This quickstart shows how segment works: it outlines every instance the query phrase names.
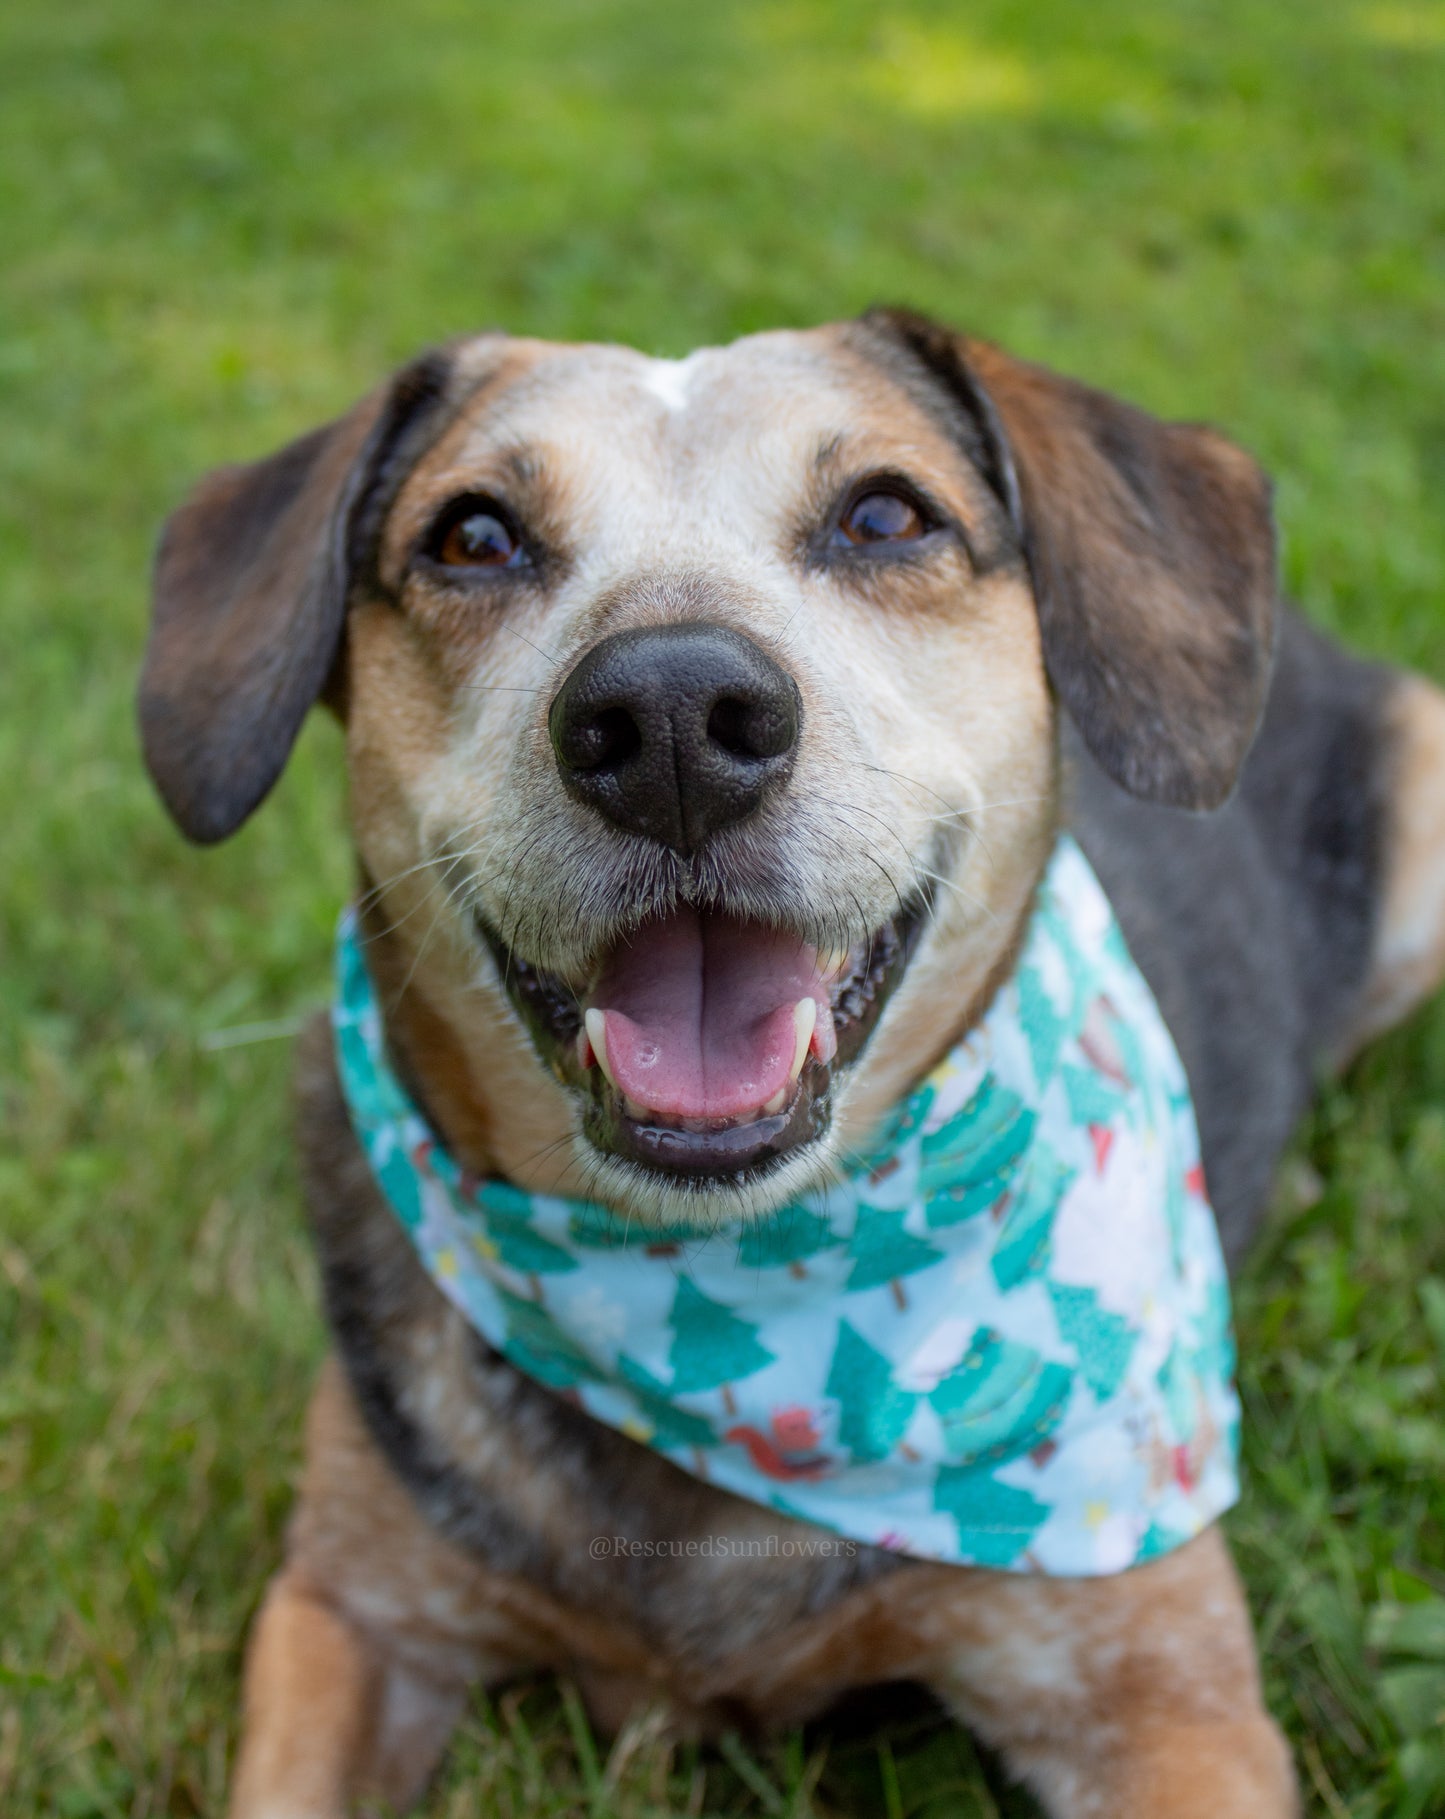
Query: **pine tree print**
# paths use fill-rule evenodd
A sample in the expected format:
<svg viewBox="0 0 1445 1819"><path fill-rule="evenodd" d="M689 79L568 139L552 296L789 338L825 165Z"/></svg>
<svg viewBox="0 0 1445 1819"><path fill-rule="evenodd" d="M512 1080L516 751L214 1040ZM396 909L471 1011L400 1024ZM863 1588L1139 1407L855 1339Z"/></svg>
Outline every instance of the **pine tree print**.
<svg viewBox="0 0 1445 1819"><path fill-rule="evenodd" d="M696 1226L663 1226L618 1214L599 1204L576 1201L570 1203L568 1234L574 1243L584 1248L610 1251L633 1250L642 1253L664 1247L694 1247L700 1239Z"/></svg>
<svg viewBox="0 0 1445 1819"><path fill-rule="evenodd" d="M1095 1067L1083 1068L1071 1062L1065 1062L1059 1071L1064 1085L1073 1121L1077 1126L1109 1125L1118 1114L1125 1097L1116 1082Z"/></svg>
<svg viewBox="0 0 1445 1819"><path fill-rule="evenodd" d="M931 1078L923 1083L884 1123L870 1147L858 1152L857 1165L860 1173L870 1176L885 1176L896 1163L897 1151L924 1122L937 1096L937 1089Z"/></svg>
<svg viewBox="0 0 1445 1819"><path fill-rule="evenodd" d="M1052 1077L1064 1041L1069 1032L1069 1017L1060 1015L1042 980L1040 968L1024 967L1016 976L1020 1026L1028 1043L1036 1082L1041 1089Z"/></svg>
<svg viewBox="0 0 1445 1819"><path fill-rule="evenodd" d="M854 1462L863 1463L885 1459L898 1446L921 1397L896 1385L888 1359L870 1345L847 1321L840 1321L835 1349L824 1391L839 1407L838 1443L847 1448Z"/></svg>
<svg viewBox="0 0 1445 1819"><path fill-rule="evenodd" d="M394 1145L384 1157L372 1154L372 1168L379 1185L404 1226L413 1233L422 1226L425 1215L420 1176L401 1147Z"/></svg>
<svg viewBox="0 0 1445 1819"><path fill-rule="evenodd" d="M624 1355L617 1359L617 1373L654 1429L653 1440L659 1445L671 1448L708 1448L716 1443L717 1436L712 1424L704 1418L680 1409L670 1399L666 1387L640 1364Z"/></svg>
<svg viewBox="0 0 1445 1819"><path fill-rule="evenodd" d="M994 1248L992 1270L999 1289L1006 1292L1045 1271L1049 1262L1051 1236L1060 1201L1076 1173L1061 1161L1048 1144L1040 1140L1032 1149L1020 1188L1005 1212Z"/></svg>
<svg viewBox="0 0 1445 1819"><path fill-rule="evenodd" d="M803 1276L802 1260L828 1246L833 1240L831 1222L824 1217L794 1204L762 1219L752 1221L745 1227L738 1244L738 1262L745 1267L763 1268L789 1266L795 1276Z"/></svg>
<svg viewBox="0 0 1445 1819"><path fill-rule="evenodd" d="M943 1254L933 1246L902 1229L906 1210L891 1210L860 1204L853 1236L848 1247L848 1254L855 1259L854 1266L844 1285L845 1292L854 1292L890 1283L900 1312L908 1303L900 1279L940 1260Z"/></svg>
<svg viewBox="0 0 1445 1819"><path fill-rule="evenodd" d="M486 1232L503 1264L519 1274L531 1277L568 1271L577 1268L576 1260L566 1251L536 1231L530 1221L530 1198L501 1183L487 1182L481 1191L481 1201L485 1216Z"/></svg>
<svg viewBox="0 0 1445 1819"><path fill-rule="evenodd" d="M928 1133L920 1140L919 1188L926 1200L926 1221L930 1229L955 1224L995 1205L1009 1189L1019 1164L1032 1139L1037 1115L1015 1094L990 1075L964 1107L936 1131Z"/></svg>
<svg viewBox="0 0 1445 1819"><path fill-rule="evenodd" d="M1139 1335L1123 1317L1101 1306L1095 1291L1087 1287L1051 1284L1049 1291L1061 1335L1077 1352L1080 1370L1093 1393L1103 1402L1114 1395L1126 1371Z"/></svg>
<svg viewBox="0 0 1445 1819"><path fill-rule="evenodd" d="M1062 1418L1070 1393L1072 1374L1064 1365L1043 1361L1034 1349L1006 1338L989 1328L981 1328L959 1364L930 1393L928 1398L942 1425L948 1456L959 1463L996 1462L1031 1452L1048 1439Z"/></svg>
<svg viewBox="0 0 1445 1819"><path fill-rule="evenodd" d="M952 1516L958 1524L962 1547L967 1557L984 1567L1006 1568L1020 1556L1051 1511L1025 1490L998 1482L990 1473L971 1466L943 1466L939 1470L934 1489L934 1507Z"/></svg>
<svg viewBox="0 0 1445 1819"><path fill-rule="evenodd" d="M1090 1004L1079 1037L1079 1047L1091 1065L1106 1077L1125 1087L1144 1081L1149 1071L1136 1028L1129 1018L1122 1015L1107 994L1101 994ZM1132 1106L1138 1102L1131 1096L1125 1103Z"/></svg>
<svg viewBox="0 0 1445 1819"><path fill-rule="evenodd" d="M498 1292L508 1324L502 1349L506 1357L527 1375L553 1389L572 1389L582 1383L599 1381L599 1374L593 1362L578 1346L556 1327L542 1307L499 1288Z"/></svg>
<svg viewBox="0 0 1445 1819"><path fill-rule="evenodd" d="M673 1374L672 1393L720 1387L727 1403L726 1386L759 1371L775 1357L756 1340L754 1327L702 1293L686 1276L680 1278L670 1318L674 1333L669 1359Z"/></svg>

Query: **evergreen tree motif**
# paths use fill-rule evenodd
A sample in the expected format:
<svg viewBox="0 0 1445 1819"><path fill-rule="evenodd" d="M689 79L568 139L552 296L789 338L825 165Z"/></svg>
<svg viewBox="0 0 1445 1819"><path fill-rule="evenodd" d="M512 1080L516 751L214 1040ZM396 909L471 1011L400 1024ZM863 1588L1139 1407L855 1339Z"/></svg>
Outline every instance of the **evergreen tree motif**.
<svg viewBox="0 0 1445 1819"><path fill-rule="evenodd" d="M1166 1409L1174 1434L1178 1440L1187 1442L1193 1435L1197 1416L1197 1378L1191 1361L1184 1347L1176 1340L1156 1375L1156 1380L1163 1395Z"/></svg>
<svg viewBox="0 0 1445 1819"><path fill-rule="evenodd" d="M1051 1511L1025 1490L1001 1483L989 1473L970 1466L941 1466L934 1486L934 1507L953 1517L959 1527L961 1543L967 1558L983 1567L1006 1568L1020 1556Z"/></svg>
<svg viewBox="0 0 1445 1819"><path fill-rule="evenodd" d="M1060 1160L1049 1145L1040 1140L1031 1151L1021 1189L1006 1209L995 1243L992 1268L998 1287L1005 1292L1044 1272L1049 1261L1052 1230L1062 1197L1075 1177L1075 1172Z"/></svg>
<svg viewBox="0 0 1445 1819"><path fill-rule="evenodd" d="M1079 1048L1094 1068L1126 1089L1148 1078L1149 1070L1137 1029L1130 1019L1122 1015L1107 994L1100 994L1089 1006L1079 1036ZM1131 1106L1138 1102L1132 1095L1124 1104Z"/></svg>
<svg viewBox="0 0 1445 1819"><path fill-rule="evenodd" d="M854 1463L879 1461L889 1456L900 1442L921 1396L902 1389L894 1382L890 1362L872 1346L846 1321L840 1321L835 1349L824 1393L839 1405L838 1443L847 1448Z"/></svg>
<svg viewBox="0 0 1445 1819"><path fill-rule="evenodd" d="M1097 1398L1103 1402L1115 1394L1126 1371L1139 1337L1134 1328L1121 1316L1101 1306L1093 1288L1050 1283L1049 1291L1061 1336L1076 1350L1082 1375Z"/></svg>
<svg viewBox="0 0 1445 1819"><path fill-rule="evenodd" d="M855 1159L860 1172L872 1178L883 1178L896 1163L896 1152L919 1128L930 1112L937 1095L937 1088L931 1076L886 1119L868 1148L859 1151Z"/></svg>
<svg viewBox="0 0 1445 1819"><path fill-rule="evenodd" d="M1079 1126L1110 1125L1119 1112L1124 1096L1117 1085L1105 1074L1096 1068L1083 1068L1072 1062L1065 1062L1059 1071L1065 1090L1074 1123Z"/></svg>
<svg viewBox="0 0 1445 1819"><path fill-rule="evenodd" d="M666 1387L640 1364L622 1354L617 1361L617 1374L635 1400L654 1430L653 1441L660 1446L671 1448L709 1448L717 1442L716 1431L710 1421L679 1408L671 1401Z"/></svg>
<svg viewBox="0 0 1445 1819"><path fill-rule="evenodd" d="M680 1278L670 1317L674 1335L669 1357L673 1376L672 1393L722 1387L751 1375L773 1361L775 1356L757 1341L754 1328L722 1304L709 1299L685 1276Z"/></svg>
<svg viewBox="0 0 1445 1819"><path fill-rule="evenodd" d="M602 1381L594 1362L554 1324L542 1306L498 1288L507 1323L506 1337L501 1348L508 1359L527 1375L553 1389L572 1389L585 1382Z"/></svg>
<svg viewBox="0 0 1445 1819"><path fill-rule="evenodd" d="M1150 1560L1175 1551L1192 1537L1191 1531L1175 1529L1161 1523L1156 1519L1150 1525L1139 1542L1134 1563L1141 1565Z"/></svg>
<svg viewBox="0 0 1445 1819"><path fill-rule="evenodd" d="M1227 1382L1233 1381L1237 1368L1237 1353L1234 1335L1230 1294L1227 1278L1221 1273L1208 1284L1205 1301L1198 1314L1195 1332L1196 1343L1192 1353L1196 1370L1203 1379Z"/></svg>
<svg viewBox="0 0 1445 1819"><path fill-rule="evenodd" d="M385 1155L381 1155L379 1148L370 1152L373 1172L386 1198L402 1223L409 1231L416 1232L423 1223L425 1214L420 1175L401 1146L393 1144Z"/></svg>
<svg viewBox="0 0 1445 1819"><path fill-rule="evenodd" d="M1187 1197L1191 1187L1189 1180L1182 1177L1176 1164L1165 1170L1165 1209L1171 1244L1171 1254L1176 1271L1182 1268L1187 1227L1188 1209ZM1201 1190L1203 1186L1201 1170L1199 1182Z"/></svg>
<svg viewBox="0 0 1445 1819"><path fill-rule="evenodd" d="M960 1463L995 1462L1035 1450L1053 1433L1066 1410L1073 1374L1061 1364L1044 1361L1036 1351L989 1328L980 1328L962 1361L928 1395L943 1428L945 1445L949 1458Z"/></svg>
<svg viewBox="0 0 1445 1819"><path fill-rule="evenodd" d="M1069 1029L1070 1017L1060 1015L1044 984L1038 967L1023 967L1016 976L1019 1022L1028 1045L1036 1083L1041 1088L1051 1079Z"/></svg>
<svg viewBox="0 0 1445 1819"><path fill-rule="evenodd" d="M848 1246L848 1254L856 1261L844 1285L845 1292L859 1291L890 1283L900 1311L908 1304L900 1279L940 1260L943 1254L933 1246L902 1229L907 1210L891 1210L860 1203L853 1237Z"/></svg>
<svg viewBox="0 0 1445 1819"><path fill-rule="evenodd" d="M995 1205L1008 1190L1031 1141L1037 1117L1018 1096L989 1075L965 1106L942 1126L920 1139L919 1187L926 1200L926 1221L930 1229L957 1223Z"/></svg>
<svg viewBox="0 0 1445 1819"><path fill-rule="evenodd" d="M642 1254L664 1248L695 1248L702 1241L696 1226L664 1226L615 1213L601 1204L579 1201L571 1201L567 1235L582 1248L612 1251L627 1250Z"/></svg>
<svg viewBox="0 0 1445 1819"><path fill-rule="evenodd" d="M529 1218L530 1202L528 1197L500 1183L489 1182L483 1192L482 1204L485 1215L485 1232L502 1263L515 1272L527 1276L565 1272L577 1268L576 1259L559 1246L536 1231ZM511 1195L520 1204L513 1205Z"/></svg>
<svg viewBox="0 0 1445 1819"><path fill-rule="evenodd" d="M743 1266L761 1268L792 1266L792 1274L803 1276L802 1260L829 1246L834 1240L829 1219L793 1204L763 1219L751 1221L744 1229L738 1243L737 1261Z"/></svg>

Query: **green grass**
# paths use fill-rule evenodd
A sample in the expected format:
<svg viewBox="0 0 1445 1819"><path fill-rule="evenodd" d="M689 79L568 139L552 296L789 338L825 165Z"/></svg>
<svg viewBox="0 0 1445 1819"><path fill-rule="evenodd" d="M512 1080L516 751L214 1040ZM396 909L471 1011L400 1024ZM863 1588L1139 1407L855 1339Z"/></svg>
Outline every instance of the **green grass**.
<svg viewBox="0 0 1445 1819"><path fill-rule="evenodd" d="M286 1044L209 1045L213 1033L296 1015L323 993L329 926L349 883L336 735L314 726L266 813L221 852L185 850L141 777L129 707L155 526L198 470L266 450L344 405L398 357L453 330L495 322L537 334L629 339L659 352L901 299L1170 413L1215 419L1255 449L1277 475L1287 581L1317 618L1363 647L1445 674L1445 4L1301 0L940 0L883 8L857 0L547 0L517 8L476 0L253 0L179 9L156 0L8 0L0 20L0 1427L0 1810L19 1816L214 1813L233 1741L240 1634L279 1548L303 1400L322 1342L288 1139ZM1240 1293L1250 1482L1230 1528L1260 1627L1271 1700L1295 1740L1312 1813L1396 1819L1445 1809L1445 1216L1445 1014L1437 1008L1371 1054L1302 1134L1270 1232ZM699 1759L639 1734L600 1757L567 1697L541 1686L475 1709L427 1812L540 1814L1021 1812L960 1737L912 1716Z"/></svg>

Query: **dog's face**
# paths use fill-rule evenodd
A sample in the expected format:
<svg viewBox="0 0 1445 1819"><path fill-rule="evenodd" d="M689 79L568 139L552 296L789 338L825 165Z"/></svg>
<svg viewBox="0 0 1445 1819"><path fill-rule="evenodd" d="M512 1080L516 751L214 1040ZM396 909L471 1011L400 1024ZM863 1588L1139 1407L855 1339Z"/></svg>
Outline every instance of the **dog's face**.
<svg viewBox="0 0 1445 1819"><path fill-rule="evenodd" d="M817 331L763 335L671 363L621 349L477 338L419 363L337 425L253 469L223 471L176 517L163 550L142 711L151 768L186 831L212 839L236 826L275 779L305 707L324 687L344 718L368 928L399 1021L410 995L427 1030L406 1052L429 1107L467 1102L487 1160L526 1184L583 1192L646 1216L688 1221L769 1208L820 1180L957 1032L1005 963L1056 826L1054 703L1061 696L1100 762L1134 792L1197 808L1226 792L1257 719L1267 661L1273 560L1262 483L1248 460L1207 432L1172 428L909 318L877 317Z"/></svg>
<svg viewBox="0 0 1445 1819"><path fill-rule="evenodd" d="M403 918L465 960L476 995L527 1025L540 1065L532 1093L567 1099L594 1194L675 1211L711 1191L774 1199L816 1176L834 1153L849 1087L906 1085L907 1058L887 1066L881 1022L910 1026L907 1055L936 1049L1032 883L1051 806L1050 708L1028 580L1004 508L946 427L839 332L763 336L674 365L622 350L480 341L458 352L466 403L401 487L379 539L377 598L353 614L348 677L355 825L363 863L393 925Z"/></svg>

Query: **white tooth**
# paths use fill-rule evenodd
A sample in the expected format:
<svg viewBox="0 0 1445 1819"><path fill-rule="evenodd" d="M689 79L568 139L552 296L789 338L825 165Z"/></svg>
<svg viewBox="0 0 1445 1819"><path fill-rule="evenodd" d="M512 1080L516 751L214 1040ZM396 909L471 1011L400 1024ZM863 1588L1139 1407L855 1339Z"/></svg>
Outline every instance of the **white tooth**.
<svg viewBox="0 0 1445 1819"><path fill-rule="evenodd" d="M817 1020L817 1001L811 997L806 997L795 1004L793 1011L795 1034L795 1051L789 1074L789 1085L798 1079L808 1052Z"/></svg>
<svg viewBox="0 0 1445 1819"><path fill-rule="evenodd" d="M591 1044L595 1059L607 1079L615 1088L617 1084L607 1053L605 1012L596 1008L588 1008L584 1015L584 1023L587 1037Z"/></svg>
<svg viewBox="0 0 1445 1819"><path fill-rule="evenodd" d="M762 1107L764 1115L771 1116L777 1115L785 1109L789 1096L788 1087L783 1087Z"/></svg>

